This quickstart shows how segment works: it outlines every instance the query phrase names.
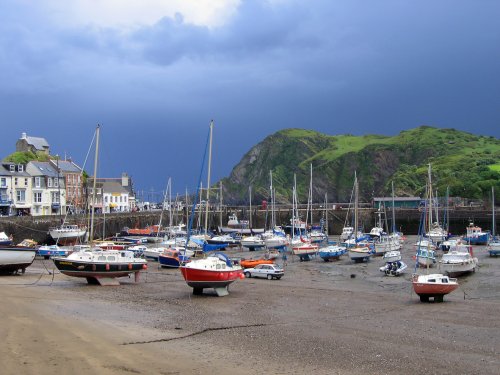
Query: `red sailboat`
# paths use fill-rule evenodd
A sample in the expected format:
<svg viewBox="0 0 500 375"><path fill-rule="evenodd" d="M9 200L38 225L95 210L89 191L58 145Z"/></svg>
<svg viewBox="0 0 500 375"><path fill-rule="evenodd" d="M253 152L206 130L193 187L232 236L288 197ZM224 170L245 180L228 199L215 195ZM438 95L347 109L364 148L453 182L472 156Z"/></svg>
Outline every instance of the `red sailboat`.
<svg viewBox="0 0 500 375"><path fill-rule="evenodd" d="M218 296L223 296L228 295L228 286L239 278L244 278L243 269L239 264L235 264L224 253L214 253L205 257L206 258L194 260L179 267L182 274L188 286L192 287L194 295L202 294L204 288L214 288ZM208 233L208 215L210 184L210 174L212 146L213 120L211 121L209 130L208 175L205 221L205 233ZM209 251L225 245L210 245L205 242L203 246L204 251ZM188 238L187 243L189 243L189 236L191 231L193 218L194 216L192 211L188 232Z"/></svg>
<svg viewBox="0 0 500 375"><path fill-rule="evenodd" d="M449 276L441 274L430 274L420 275L416 273L412 275L412 283L414 291L420 297L420 301L424 302L428 302L431 297L436 302L443 302L444 295L448 294L458 288L459 285L456 278L449 278ZM426 210L432 211L432 194L431 171L431 167L429 163L428 173L427 196L428 200L428 204L426 204ZM423 220L426 221L425 210L424 212ZM418 263L419 252L417 252L417 265ZM427 263L427 270L428 272L429 263Z"/></svg>

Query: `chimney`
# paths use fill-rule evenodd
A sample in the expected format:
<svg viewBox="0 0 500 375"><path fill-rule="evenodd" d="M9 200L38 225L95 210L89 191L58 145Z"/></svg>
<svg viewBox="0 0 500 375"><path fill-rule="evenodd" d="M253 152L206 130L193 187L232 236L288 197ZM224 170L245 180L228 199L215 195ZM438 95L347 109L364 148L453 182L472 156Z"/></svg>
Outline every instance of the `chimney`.
<svg viewBox="0 0 500 375"><path fill-rule="evenodd" d="M129 186L129 179L128 174L124 172L123 174L122 172L122 186L124 187Z"/></svg>

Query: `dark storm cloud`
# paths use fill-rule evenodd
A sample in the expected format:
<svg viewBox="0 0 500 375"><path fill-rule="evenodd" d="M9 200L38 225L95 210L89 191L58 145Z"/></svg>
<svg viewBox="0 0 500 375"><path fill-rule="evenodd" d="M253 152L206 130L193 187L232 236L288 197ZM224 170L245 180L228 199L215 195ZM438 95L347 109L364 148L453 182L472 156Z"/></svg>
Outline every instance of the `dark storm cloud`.
<svg viewBox="0 0 500 375"><path fill-rule="evenodd" d="M331 134L357 134L374 133L391 135L423 124L455 128L479 134L499 136L500 108L498 101L500 94L500 3L493 1L320 1L286 1L271 3L264 1L244 1L226 23L216 28L189 24L181 15L161 18L154 24L131 30L102 25L54 25L36 8L21 8L8 0L0 15L0 97L1 121L11 125L0 145L7 155L23 130L45 137L59 150L74 147L74 154L85 154L84 146L71 144L66 137L74 129L84 127L91 133L96 122L102 122L104 148L110 155L104 165L106 175L119 174L125 169L134 175L142 186L162 187L167 176L171 174L181 187L193 184L191 176L196 175L200 157L196 152L185 153L185 144L203 145L209 120L216 119L215 173L217 178L226 175L248 149L271 133L286 127L308 128ZM166 145L176 161L165 166L164 177L152 177L138 160L142 157L161 161L165 156L161 151ZM138 142L139 154L122 147L131 138Z"/></svg>

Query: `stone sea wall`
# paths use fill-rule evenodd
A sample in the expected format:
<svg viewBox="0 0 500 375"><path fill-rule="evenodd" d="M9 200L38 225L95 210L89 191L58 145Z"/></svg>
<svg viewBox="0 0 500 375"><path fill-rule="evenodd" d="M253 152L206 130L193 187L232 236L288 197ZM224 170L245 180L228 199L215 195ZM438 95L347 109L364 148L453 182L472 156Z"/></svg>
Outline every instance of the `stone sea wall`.
<svg viewBox="0 0 500 375"><path fill-rule="evenodd" d="M141 211L132 213L96 214L94 220L94 233L96 238L108 237L119 233L124 227L133 228L141 228L161 222L163 227L169 224L169 211L156 211ZM52 216L36 217L25 216L21 217L0 217L0 230L14 236L14 242L18 243L27 237L41 243L52 243L48 232L49 228L61 224L61 218ZM492 211L465 208L449 210L450 233L457 235L465 234L465 227L472 221L486 230L491 230L492 220ZM422 212L415 209L402 209L395 212L397 229L409 235L418 233ZM227 207L221 212L209 212L209 227L215 229L219 226L222 218L222 225L226 225L229 214L234 213L241 219L246 220L250 218L248 207ZM328 231L331 236L340 234L348 213L348 209L328 210ZM270 212L255 207L252 211L252 227L261 228L268 226L270 221ZM376 215L374 209L360 209L359 214L365 232L369 231L375 224ZM291 213L291 207L281 206L275 210L276 224L284 226L290 223ZM66 217L66 223L88 225L90 219L83 215ZM313 222L317 223L326 216L325 209L313 210ZM173 217L173 223L187 223L185 212L177 212ZM193 227L204 226L204 211L201 217L197 214L193 222ZM392 213L388 210L387 214L390 229ZM441 221L444 216L444 209L438 213ZM305 218L305 210L300 210L300 217Z"/></svg>

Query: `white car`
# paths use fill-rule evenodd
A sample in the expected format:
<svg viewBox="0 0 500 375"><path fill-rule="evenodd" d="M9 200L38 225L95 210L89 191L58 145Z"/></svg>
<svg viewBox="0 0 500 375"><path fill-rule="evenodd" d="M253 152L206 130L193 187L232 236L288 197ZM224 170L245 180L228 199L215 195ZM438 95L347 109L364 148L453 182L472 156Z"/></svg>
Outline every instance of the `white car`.
<svg viewBox="0 0 500 375"><path fill-rule="evenodd" d="M284 270L277 265L273 264L260 264L252 268L245 269L244 275L248 278L253 277L258 277L267 278L268 280L275 279L280 279L284 274Z"/></svg>

